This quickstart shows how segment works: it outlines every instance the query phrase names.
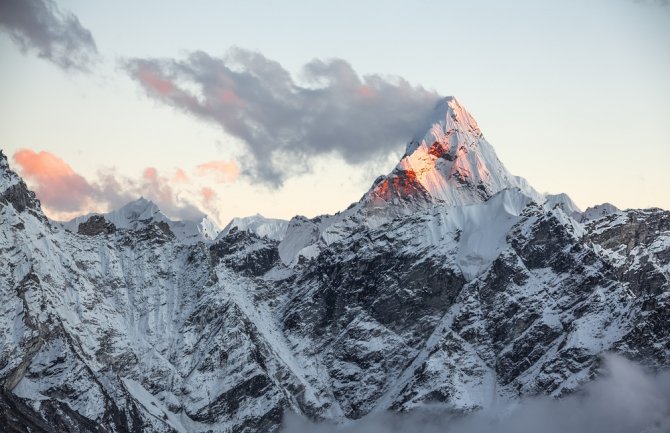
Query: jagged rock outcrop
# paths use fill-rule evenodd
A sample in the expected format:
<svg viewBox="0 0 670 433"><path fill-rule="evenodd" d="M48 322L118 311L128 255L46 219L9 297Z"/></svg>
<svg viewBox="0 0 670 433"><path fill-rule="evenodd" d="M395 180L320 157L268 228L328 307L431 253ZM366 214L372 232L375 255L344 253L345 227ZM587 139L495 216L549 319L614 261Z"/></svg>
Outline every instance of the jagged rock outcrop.
<svg viewBox="0 0 670 433"><path fill-rule="evenodd" d="M115 232L116 228L114 224L107 221L103 216L99 215L92 215L88 220L84 222L79 224L77 232L80 234L91 236L95 236L101 234L111 234Z"/></svg>

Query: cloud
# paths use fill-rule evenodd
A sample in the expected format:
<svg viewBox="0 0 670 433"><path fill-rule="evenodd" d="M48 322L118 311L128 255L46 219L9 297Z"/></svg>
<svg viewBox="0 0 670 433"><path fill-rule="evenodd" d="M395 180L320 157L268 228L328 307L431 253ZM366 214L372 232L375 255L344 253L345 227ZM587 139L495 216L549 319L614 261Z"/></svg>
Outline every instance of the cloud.
<svg viewBox="0 0 670 433"><path fill-rule="evenodd" d="M43 151L38 153L28 149L22 149L13 154L13 159L21 168L22 175L35 181L37 186L35 192L44 205L58 211L76 211L86 206L95 193L95 189L81 176L75 172L68 164L54 154Z"/></svg>
<svg viewBox="0 0 670 433"><path fill-rule="evenodd" d="M313 424L295 416L286 416L281 433L399 433L404 432L427 433L556 433L578 432L601 433L660 433L670 431L670 376L668 372L654 375L645 372L641 367L615 355L608 355L605 360L606 373L603 377L585 386L582 392L559 399L546 397L526 400L516 403L511 402L489 409L464 415L450 413L436 409L429 409L403 414L383 414L367 417L343 426Z"/></svg>
<svg viewBox="0 0 670 433"><path fill-rule="evenodd" d="M273 186L278 186L290 176L307 171L310 157L336 153L352 164L365 162L401 148L424 122L440 97L437 93L413 85L399 77L386 78L379 75L359 75L350 64L340 59L314 60L303 66L300 83L278 63L256 52L235 48L222 57L214 57L200 51L191 54L184 60L145 58L126 59L124 66L130 76L139 83L150 97L197 117L218 124L228 133L240 139L247 145L248 155L244 161L244 175Z"/></svg>
<svg viewBox="0 0 670 433"><path fill-rule="evenodd" d="M208 213L210 217L217 221L221 222L220 208L218 206L218 195L215 190L206 186L201 188L200 193L201 199L201 203L203 207Z"/></svg>
<svg viewBox="0 0 670 433"><path fill-rule="evenodd" d="M68 12L62 12L52 0L1 0L0 5L0 29L4 29L17 44L23 52L36 51L38 56L47 60L66 70L74 69L84 71L88 70L98 55L96 44L90 31L83 27L76 16Z"/></svg>
<svg viewBox="0 0 670 433"><path fill-rule="evenodd" d="M220 161L212 161L201 164L196 167L196 172L201 176L209 176L219 183L230 183L236 180L240 173L240 169L236 162L219 160Z"/></svg>
<svg viewBox="0 0 670 433"><path fill-rule="evenodd" d="M44 151L38 152L28 149L21 149L12 156L18 167L19 173L30 182L48 215L56 219L68 219L87 212L101 212L118 208L142 196L155 202L164 213L172 218L180 220L196 220L202 218L205 214L194 204L194 200L202 201L205 208L215 210L211 202L215 195L214 191L207 187L192 194L189 178L184 169L177 169L172 176L161 175L155 167L146 167L138 178L122 176L112 170L101 171L95 179L89 181L73 170L71 166L54 154Z"/></svg>
<svg viewBox="0 0 670 433"><path fill-rule="evenodd" d="M189 178L185 171L183 169L179 168L175 171L175 172L172 178L173 181L183 183L189 182Z"/></svg>
<svg viewBox="0 0 670 433"><path fill-rule="evenodd" d="M203 187L201 190L201 194L204 202L208 204L215 198L216 194L212 188L207 187Z"/></svg>

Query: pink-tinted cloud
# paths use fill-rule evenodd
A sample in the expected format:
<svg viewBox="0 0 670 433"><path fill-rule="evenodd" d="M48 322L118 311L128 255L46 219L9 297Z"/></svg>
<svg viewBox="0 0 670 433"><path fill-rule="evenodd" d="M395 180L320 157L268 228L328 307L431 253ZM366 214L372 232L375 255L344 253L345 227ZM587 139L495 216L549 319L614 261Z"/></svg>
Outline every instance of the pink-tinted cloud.
<svg viewBox="0 0 670 433"><path fill-rule="evenodd" d="M212 188L208 187L204 187L201 189L201 193L204 203L208 204L215 198L216 194L215 192Z"/></svg>
<svg viewBox="0 0 670 433"><path fill-rule="evenodd" d="M151 62L139 60L131 65L126 65L127 70L135 80L137 80L150 96L168 101L179 101L179 106L194 109L198 104L198 98L181 87L180 87L171 74L167 74ZM231 98L234 94L228 96Z"/></svg>
<svg viewBox="0 0 670 433"><path fill-rule="evenodd" d="M184 170L180 168L177 168L172 178L173 181L179 183L186 183L190 180L188 176Z"/></svg>
<svg viewBox="0 0 670 433"><path fill-rule="evenodd" d="M201 176L209 176L219 183L230 183L236 180L240 173L240 167L233 161L216 160L218 161L212 161L201 164L196 167L196 173Z"/></svg>
<svg viewBox="0 0 670 433"><path fill-rule="evenodd" d="M95 189L89 184L85 178L75 172L67 163L57 156L47 151L35 152L29 149L22 149L13 154L13 159L19 166L19 172L25 178L34 183L35 192L43 205L54 210L69 212L84 209L95 194Z"/></svg>
<svg viewBox="0 0 670 433"><path fill-rule="evenodd" d="M14 154L13 158L19 168L20 174L29 181L31 186L43 204L43 208L49 217L62 220L90 212L102 212L115 209L142 196L155 202L164 213L175 219L199 219L205 214L187 198L189 197L200 200L197 189L189 195L188 183L176 182L173 176L164 176L154 167L146 167L138 179L122 176L112 170L100 172L95 180L88 180L74 171L72 167L59 157L47 151L37 152L30 149L21 149ZM214 198L214 190L206 196L201 192L203 198ZM187 179L186 173L181 170L180 179Z"/></svg>
<svg viewBox="0 0 670 433"><path fill-rule="evenodd" d="M371 98L375 97L376 93L374 89L373 90L370 86L364 85L357 87L356 92L361 96L367 98Z"/></svg>
<svg viewBox="0 0 670 433"><path fill-rule="evenodd" d="M205 186L200 189L201 200L201 204L203 208L207 210L209 216L216 220L221 221L219 210L218 195L211 187Z"/></svg>
<svg viewBox="0 0 670 433"><path fill-rule="evenodd" d="M142 181L134 184L128 182L128 187L133 189L139 194L155 202L163 212L178 219L198 219L204 216L203 212L173 189L171 179L167 176L160 175L157 169L153 167L146 167L143 172Z"/></svg>
<svg viewBox="0 0 670 433"><path fill-rule="evenodd" d="M158 176L156 168L152 167L148 167L144 169L143 174L144 179L151 181L155 181L156 180Z"/></svg>
<svg viewBox="0 0 670 433"><path fill-rule="evenodd" d="M223 89L219 91L219 93L221 102L225 104L230 104L243 105L244 101L233 91L229 89Z"/></svg>
<svg viewBox="0 0 670 433"><path fill-rule="evenodd" d="M164 96L172 93L175 89L175 85L169 80L159 76L153 71L147 68L140 68L137 73L137 78L145 88L159 94Z"/></svg>

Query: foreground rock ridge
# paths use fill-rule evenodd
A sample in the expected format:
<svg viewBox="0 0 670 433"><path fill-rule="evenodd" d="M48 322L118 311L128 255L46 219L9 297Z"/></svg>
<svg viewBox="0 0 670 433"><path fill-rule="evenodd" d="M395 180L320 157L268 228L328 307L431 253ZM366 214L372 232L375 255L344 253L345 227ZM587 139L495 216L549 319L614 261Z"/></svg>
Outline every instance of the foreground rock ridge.
<svg viewBox="0 0 670 433"><path fill-rule="evenodd" d="M9 432L275 432L287 410L313 420L344 421L383 411L406 411L431 405L458 412L490 407L498 400L545 394L558 397L574 391L600 374L602 354L613 351L655 370L670 366L670 212L658 209L620 211L608 203L581 212L565 194L544 196L506 170L470 115L453 97L441 101L427 127L409 143L404 157L390 175L379 177L358 203L335 215L280 221L257 216L233 220L221 233L207 220L179 223L169 219L150 201L141 199L115 212L57 223L45 217L36 198L0 151L0 424Z"/></svg>

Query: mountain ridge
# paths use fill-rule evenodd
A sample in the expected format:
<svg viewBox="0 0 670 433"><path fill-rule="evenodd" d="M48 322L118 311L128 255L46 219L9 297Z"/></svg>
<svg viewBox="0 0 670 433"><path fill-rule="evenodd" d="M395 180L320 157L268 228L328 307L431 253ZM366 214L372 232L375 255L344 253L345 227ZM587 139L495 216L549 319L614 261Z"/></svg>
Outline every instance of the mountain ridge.
<svg viewBox="0 0 670 433"><path fill-rule="evenodd" d="M141 197L115 210L105 213L91 213L76 217L68 221L60 223L64 228L76 233L81 233L81 224L91 223L91 218L98 217L97 222L101 224L99 217L112 224L114 229L126 229L137 230L151 223L164 224L180 241L188 243L196 243L200 241L209 241L214 240L220 231L219 226L205 215L199 221L187 220L175 221L166 216L154 202L143 197Z"/></svg>
<svg viewBox="0 0 670 433"><path fill-rule="evenodd" d="M217 238L194 240L177 236L151 205L140 201L129 220L93 215L69 229L46 219L34 194L0 157L0 422L18 431L146 432L277 432L287 411L314 421L349 423L372 413L437 407L460 414L535 395L561 396L574 392L601 373L600 357L611 350L655 370L670 366L670 212L658 209L621 211L606 205L580 214L567 196L542 196L517 185L492 152L485 160L488 173L498 166L505 170L490 176L455 176L477 166L477 153L486 150L481 132L466 111L448 99L455 114L425 136L448 135L450 164L429 167L444 188L426 188L436 184L395 170L378 180L357 204L337 214L275 223L259 216L231 222ZM420 141L407 147L433 163L439 159ZM459 148L474 143L473 149L455 169ZM376 194L385 181L390 194Z"/></svg>

